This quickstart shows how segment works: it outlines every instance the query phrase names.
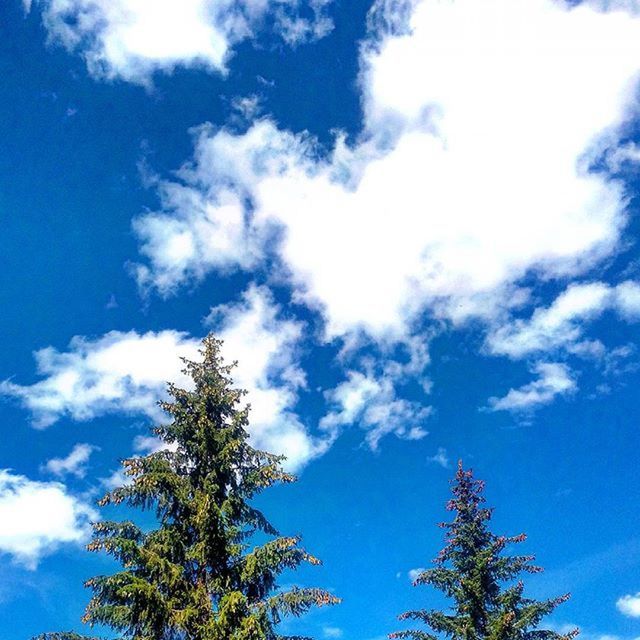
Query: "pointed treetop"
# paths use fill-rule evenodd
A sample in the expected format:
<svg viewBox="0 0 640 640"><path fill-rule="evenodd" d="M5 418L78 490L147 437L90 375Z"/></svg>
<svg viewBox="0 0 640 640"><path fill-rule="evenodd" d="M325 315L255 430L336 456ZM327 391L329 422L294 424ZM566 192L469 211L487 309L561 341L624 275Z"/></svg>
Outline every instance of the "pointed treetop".
<svg viewBox="0 0 640 640"><path fill-rule="evenodd" d="M439 525L446 530L446 544L434 561L435 567L421 572L413 583L417 586L429 584L440 590L453 601L450 611L424 610L408 611L400 616L400 620L415 620L426 624L433 632L455 640L568 640L576 635L577 631L565 635L538 628L542 619L568 598L568 594L543 601L537 601L524 596L524 585L520 577L522 573L536 573L542 570L533 563L534 557L529 555L508 556L503 552L508 545L522 543L527 537L523 534L512 536L497 536L488 529L493 510L484 507L484 482L474 478L472 470L465 470L460 460L452 485L452 497L446 505L447 510L455 514L452 521ZM405 630L390 634L390 638L421 640L436 640L438 636L421 630Z"/></svg>

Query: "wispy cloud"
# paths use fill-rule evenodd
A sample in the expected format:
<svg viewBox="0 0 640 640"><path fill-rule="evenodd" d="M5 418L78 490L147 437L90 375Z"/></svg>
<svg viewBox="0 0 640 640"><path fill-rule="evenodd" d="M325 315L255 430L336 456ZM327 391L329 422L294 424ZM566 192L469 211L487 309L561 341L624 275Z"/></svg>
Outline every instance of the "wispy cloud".
<svg viewBox="0 0 640 640"><path fill-rule="evenodd" d="M547 307L536 309L528 320L516 320L502 325L492 330L487 339L487 347L491 353L516 358L520 358L542 352L549 352L561 347L574 352L586 349L593 352L595 343L582 340L584 331L588 322L597 318L610 308L627 320L640 320L640 284L634 281L626 281L616 286L610 286L602 282L572 284Z"/></svg>
<svg viewBox="0 0 640 640"><path fill-rule="evenodd" d="M53 458L47 461L44 466L45 470L57 476L72 475L82 479L86 474L87 463L92 453L97 450L97 447L84 443L75 445L70 453L65 458Z"/></svg>
<svg viewBox="0 0 640 640"><path fill-rule="evenodd" d="M334 27L327 11L331 0L207 0L160 0L151 3L143 0L34 0L25 3L26 10L41 9L44 25L52 41L59 42L68 49L79 51L85 59L90 73L108 79L119 78L149 86L154 71L170 72L176 67L199 67L225 73L232 48L241 41L252 38L266 25L271 25L272 31L292 46L324 37Z"/></svg>
<svg viewBox="0 0 640 640"><path fill-rule="evenodd" d="M432 463L437 464L443 468L447 469L451 467L450 460L447 454L447 450L443 447L439 447L436 454L428 458L428 461Z"/></svg>
<svg viewBox="0 0 640 640"><path fill-rule="evenodd" d="M393 380L390 376L377 376L371 372L365 373L349 370L347 380L325 394L331 409L322 419L320 423L321 428L330 433L335 433L338 428L357 424L367 430L367 442L375 451L384 435L393 434L403 439L414 440L422 439L429 434L424 425L432 411L431 407L398 397Z"/></svg>
<svg viewBox="0 0 640 640"><path fill-rule="evenodd" d="M565 395L574 391L577 387L575 380L571 375L569 368L563 363L538 363L532 367L532 372L538 375L537 379L517 389L510 389L504 397L491 397L488 402L488 410L495 411L527 412L542 405L549 404L557 395Z"/></svg>
<svg viewBox="0 0 640 640"><path fill-rule="evenodd" d="M623 543L617 544L603 550L577 559L560 568L548 571L538 576L534 583L534 588L538 587L536 593L542 594L552 588L558 591L576 591L580 586L588 584L596 584L605 576L616 577L619 572L640 566L640 539L632 539Z"/></svg>
<svg viewBox="0 0 640 640"><path fill-rule="evenodd" d="M312 437L295 412L299 391L306 387L306 377L298 362L298 351L304 328L301 322L279 317L281 310L267 288L251 286L238 303L218 306L211 311L207 323L224 342L223 353L228 361L237 360L240 364L233 378L237 385L248 390L248 400L251 404L251 432L256 445L287 456L287 464L292 468L298 468L315 457L323 454L333 441L331 437Z"/></svg>

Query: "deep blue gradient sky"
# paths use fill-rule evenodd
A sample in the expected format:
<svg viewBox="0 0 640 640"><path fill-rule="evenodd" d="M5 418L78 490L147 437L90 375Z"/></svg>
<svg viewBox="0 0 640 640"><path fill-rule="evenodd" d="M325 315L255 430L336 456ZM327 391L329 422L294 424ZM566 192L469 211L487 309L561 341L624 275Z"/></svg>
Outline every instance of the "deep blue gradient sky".
<svg viewBox="0 0 640 640"><path fill-rule="evenodd" d="M318 4L334 28L291 46L269 12L250 27L252 38L230 40L227 73L182 54L165 64L152 61L141 76L127 76L133 57L118 67L106 57L102 75L86 65L86 56L101 46L92 32L75 49L61 44L54 1L40 0L27 12L19 0L0 2L0 320L2 389L0 475L0 639L23 640L45 630L77 628L88 595L81 583L113 565L84 551L86 515L52 526L25 497L53 487L69 505L93 505L119 464L154 420L153 403L168 375L136 354L92 368L92 355L130 335L142 344L163 330L179 348L163 356L170 366L211 328L228 337L227 344L251 354L255 341L275 340L267 365L240 360L240 383L274 392L284 402L280 409L257 408L256 441L290 453L301 480L266 492L258 502L282 531L303 534L306 547L325 561L321 568L303 569L294 579L334 589L344 604L284 625L283 629L323 639L377 640L397 628L396 615L409 608L443 604L438 593L410 586L409 570L427 566L440 548L448 481L459 458L485 479L496 532L529 534L525 546L547 571L527 581L529 592L539 598L571 591L572 597L552 617L554 626L580 625L587 640L640 638L640 474L636 455L640 444L638 234L637 72L640 68L640 20L636 4L588 2L572 11L560 2L533 0L529 25L515 24L505 2L432 2L341 0ZM195 201L165 195L177 183L217 208L224 188L241 198L246 223L257 235L254 261L232 255L237 245L191 255L163 290L157 261L172 253L160 237L152 252L139 229L157 211L163 235L176 219L197 226ZM479 79L472 105L465 88L475 82L474 62L514 29L515 69L501 67ZM485 47L457 41L430 66L429 32L420 19L429 13L445 39L469 18ZM591 28L601 29L590 57L580 54L556 84L544 77ZM556 22L571 46L551 48L556 61L524 49L549 41L557 12L575 22ZM405 266L400 225L407 241L425 236L421 267ZM92 446L89 459L56 472L47 461L66 458L78 443ZM379 212L362 185L371 183L398 205ZM555 180L555 158L564 154L583 168ZM295 225L306 216L321 231L305 246ZM407 43L384 74L377 66L396 39ZM552 305L574 286L583 286L589 301ZM55 355L50 369L38 371L33 353L51 346ZM413 283L389 314L375 302L392 298L404 281ZM236 157L267 160L259 170L229 169ZM318 185L328 176L348 195L334 200ZM88 393L106 380L127 389L112 396ZM585 232L584 209L597 227L593 240L571 242ZM237 98L259 98L259 111L239 113ZM269 310L259 327L241 322L262 305ZM499 196L513 185L512 165L519 194L506 208ZM245 145L243 140L261 123L269 129L264 139ZM70 394L56 376L61 370L78 375ZM529 85L536 102L529 107L512 94ZM399 159L366 181L377 160ZM186 161L199 174L195 180L175 173ZM192 161L198 141L212 149L204 159ZM337 130L347 138L344 158L335 151ZM494 257L501 256L495 275L479 278ZM388 287L378 265L400 275ZM430 354L412 368L407 362L423 348ZM572 193L568 212L554 202ZM340 224L357 212L363 225ZM133 370L149 363L141 384ZM426 138L442 141L443 152L433 150ZM141 264L151 269L146 281L135 268ZM572 112L571 91L584 101ZM306 385L292 381L291 372L306 376ZM488 25L478 22L476 12L486 10ZM584 157L570 156L577 139ZM136 409L127 401L147 393ZM285 440L291 429L305 442ZM215 147L217 131L230 137ZM583 186L595 175L594 194ZM305 262L317 249L320 262ZM470 215L455 216L466 203Z"/></svg>

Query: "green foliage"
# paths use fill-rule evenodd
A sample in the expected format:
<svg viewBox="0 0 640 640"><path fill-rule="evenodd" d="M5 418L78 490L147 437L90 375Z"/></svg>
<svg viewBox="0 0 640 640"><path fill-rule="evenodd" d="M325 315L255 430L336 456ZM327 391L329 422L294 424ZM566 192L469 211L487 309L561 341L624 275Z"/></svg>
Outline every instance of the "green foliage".
<svg viewBox="0 0 640 640"><path fill-rule="evenodd" d="M484 484L473 478L472 471L463 469L460 462L452 489L453 496L446 509L455 513L454 521L439 525L446 530L446 545L434 562L435 566L420 573L413 585L432 585L454 601L450 614L434 610L408 611L400 616L400 620L415 620L424 623L434 632L455 640L569 640L577 634L577 630L566 635L538 628L542 619L568 598L569 594L543 601L537 601L523 596L524 585L518 578L523 573L537 573L543 570L532 564L534 556L509 556L502 553L507 545L521 543L526 539L524 534L512 537L496 536L487 528L493 512L481 505L486 501L483 496ZM418 640L437 640L438 636L428 632L417 630L406 630L390 634L390 638Z"/></svg>
<svg viewBox="0 0 640 640"><path fill-rule="evenodd" d="M146 533L132 522L100 522L94 525L94 537L88 547L92 551L104 551L119 561L124 569L113 575L92 577L86 584L94 591L82 621L91 625L104 625L119 632L123 640L277 640L276 625L287 615L299 616L314 606L333 604L339 600L324 590L296 588L286 591L279 590L276 580L283 570L293 569L304 562L319 565L319 561L299 546L299 537L283 537L250 502L255 495L274 484L293 482L295 478L281 469L282 457L251 448L247 437L249 407L241 405L244 392L233 387L230 375L235 364L225 366L220 355L221 342L210 336L203 341L202 362L185 361L184 373L194 382L192 391L169 385L170 400L160 405L173 418L171 423L153 430L167 447L149 455L122 461L129 482L107 494L100 502L101 506L123 504L155 512L159 527ZM80 636L69 634L42 635L39 640L80 640ZM256 532L272 539L251 549L250 542Z"/></svg>

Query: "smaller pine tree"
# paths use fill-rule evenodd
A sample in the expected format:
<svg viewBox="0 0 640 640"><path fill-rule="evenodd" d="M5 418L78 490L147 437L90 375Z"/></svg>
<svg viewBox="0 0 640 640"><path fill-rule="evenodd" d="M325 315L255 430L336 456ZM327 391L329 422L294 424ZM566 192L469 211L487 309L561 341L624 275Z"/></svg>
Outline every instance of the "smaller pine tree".
<svg viewBox="0 0 640 640"><path fill-rule="evenodd" d="M453 496L446 508L456 514L452 522L439 524L446 530L446 545L434 561L435 566L420 573L413 586L430 584L444 593L453 600L452 612L448 613L435 610L421 610L409 611L399 616L400 620L415 620L423 622L434 632L455 640L569 640L577 635L577 630L564 635L551 630L539 629L539 623L560 604L569 599L569 594L542 601L523 596L524 586L519 577L522 573L540 573L542 569L532 564L534 556L508 556L503 553L507 545L521 543L527 538L524 534L510 537L494 535L489 529L488 524L492 516L492 510L484 507L484 482L474 479L472 470L465 470L460 461L452 489ZM421 630L402 630L389 635L391 639L436 640L438 636Z"/></svg>

